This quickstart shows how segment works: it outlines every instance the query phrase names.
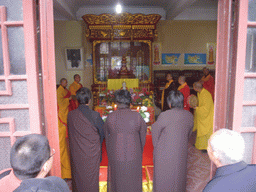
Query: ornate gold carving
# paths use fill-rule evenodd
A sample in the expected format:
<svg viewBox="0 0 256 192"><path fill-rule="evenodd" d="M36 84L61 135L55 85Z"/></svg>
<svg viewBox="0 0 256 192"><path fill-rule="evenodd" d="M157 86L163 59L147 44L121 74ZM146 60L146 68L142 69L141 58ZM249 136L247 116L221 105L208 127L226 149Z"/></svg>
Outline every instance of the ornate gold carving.
<svg viewBox="0 0 256 192"><path fill-rule="evenodd" d="M84 21L86 22L88 26L89 32L86 32L86 36L93 40L100 39L105 40L124 39L128 39L133 41L135 39L144 38L153 40L155 36L153 35L156 28L156 23L160 20L161 16L157 14L143 15L145 14L137 14L123 13L118 15L114 14L108 14L96 15L88 14L83 16Z"/></svg>
<svg viewBox="0 0 256 192"><path fill-rule="evenodd" d="M155 25L134 25L133 24L132 29L155 29Z"/></svg>
<svg viewBox="0 0 256 192"><path fill-rule="evenodd" d="M119 24L132 25L130 24L137 25L146 25L151 24L149 25L154 25L160 20L161 16L157 14L152 14L148 15L140 14L120 13L122 14L103 14L99 15L87 14L82 17L87 24L90 25L106 25L110 24L111 25Z"/></svg>
<svg viewBox="0 0 256 192"><path fill-rule="evenodd" d="M141 29L139 30L133 30L133 37L136 38L149 38L147 37L153 38L154 36L153 35L153 31L148 29Z"/></svg>
<svg viewBox="0 0 256 192"><path fill-rule="evenodd" d="M114 24L113 29L130 29L133 27L130 25L115 25Z"/></svg>

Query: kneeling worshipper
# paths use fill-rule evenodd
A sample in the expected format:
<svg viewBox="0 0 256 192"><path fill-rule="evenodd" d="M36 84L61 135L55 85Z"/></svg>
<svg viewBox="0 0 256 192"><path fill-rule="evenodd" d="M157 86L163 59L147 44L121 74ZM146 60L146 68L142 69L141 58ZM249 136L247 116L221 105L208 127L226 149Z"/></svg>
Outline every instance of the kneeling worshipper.
<svg viewBox="0 0 256 192"><path fill-rule="evenodd" d="M72 170L72 187L74 192L99 192L99 172L101 157L101 145L103 141L104 137L103 125L104 123L99 113L90 109L88 104L91 102L92 94L88 88L84 87L77 91L76 96L77 100L79 103L79 107L68 114L68 129L70 145L71 166Z"/></svg>
<svg viewBox="0 0 256 192"><path fill-rule="evenodd" d="M152 137L154 150L153 153L154 166L153 189L154 192L186 192L187 167L188 145L189 139L192 133L193 127L193 115L188 111L183 109L183 94L179 91L171 90L167 99L170 109L160 114L156 122L152 126Z"/></svg>
<svg viewBox="0 0 256 192"><path fill-rule="evenodd" d="M164 111L168 110L169 108L169 106L167 102L167 98L169 94L170 91L173 90L177 90L177 88L173 80L172 74L168 73L166 77L167 82L168 81L165 86L165 87L162 92L161 105L161 110Z"/></svg>
<svg viewBox="0 0 256 192"><path fill-rule="evenodd" d="M66 89L66 87L68 83L66 79L62 78L60 81L60 85L57 90L57 95L58 115L58 119L59 139L60 152L61 172L61 177L64 179L71 179L71 174L70 159L68 151L68 146L66 137L67 135L67 120L69 103L71 96L70 92Z"/></svg>
<svg viewBox="0 0 256 192"><path fill-rule="evenodd" d="M106 142L106 146L108 159L108 174L107 191L110 192L142 192L142 159L143 149L145 144L146 138L147 126L144 120L139 113L135 111L131 111L130 106L132 99L129 91L125 90L119 90L115 92L115 101L117 105L117 110L109 114L104 125L104 129Z"/></svg>
<svg viewBox="0 0 256 192"><path fill-rule="evenodd" d="M79 83L81 79L80 75L79 74L75 74L74 77L74 82L69 86L69 90L71 94L71 98L72 97L70 102L69 111L71 111L77 108L79 104L76 97L76 93L79 89L83 87L81 83Z"/></svg>

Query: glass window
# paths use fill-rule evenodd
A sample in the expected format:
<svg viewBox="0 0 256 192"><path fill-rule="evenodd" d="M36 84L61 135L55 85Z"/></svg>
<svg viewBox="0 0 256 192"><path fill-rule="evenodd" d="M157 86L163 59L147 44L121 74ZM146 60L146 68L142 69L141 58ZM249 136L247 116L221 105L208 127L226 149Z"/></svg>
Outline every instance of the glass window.
<svg viewBox="0 0 256 192"><path fill-rule="evenodd" d="M6 90L5 81L0 81L0 91L5 91Z"/></svg>
<svg viewBox="0 0 256 192"><path fill-rule="evenodd" d="M22 21L23 19L23 13L22 4L22 0L1 0L0 3L1 6L5 6L7 11L7 20L10 21Z"/></svg>
<svg viewBox="0 0 256 192"><path fill-rule="evenodd" d="M246 101L256 101L256 79L254 78L246 78L244 82L244 91L243 100Z"/></svg>
<svg viewBox="0 0 256 192"><path fill-rule="evenodd" d="M19 75L26 74L25 57L24 38L24 31L23 27L8 27L8 44L9 48L10 60L11 68L10 73L15 75Z"/></svg>
<svg viewBox="0 0 256 192"><path fill-rule="evenodd" d="M255 127L256 110L256 106L243 106L242 115L242 127Z"/></svg>
<svg viewBox="0 0 256 192"><path fill-rule="evenodd" d="M249 0L248 13L248 21L256 21L256 0Z"/></svg>
<svg viewBox="0 0 256 192"><path fill-rule="evenodd" d="M246 56L246 61L245 72L256 72L256 28L248 28L247 33L247 39Z"/></svg>
<svg viewBox="0 0 256 192"><path fill-rule="evenodd" d="M1 26L0 29L0 75L4 75L4 70L3 61L3 57L2 42L2 37Z"/></svg>
<svg viewBox="0 0 256 192"><path fill-rule="evenodd" d="M30 125L29 114L29 110L27 109L20 109L18 110L2 110L1 113L1 118L10 117L14 118L15 124L15 131L30 131Z"/></svg>
<svg viewBox="0 0 256 192"><path fill-rule="evenodd" d="M0 170L6 169L11 167L10 164L10 155L11 143L10 138L3 137L1 138L0 139L0 158L1 156Z"/></svg>
<svg viewBox="0 0 256 192"><path fill-rule="evenodd" d="M27 87L27 82L25 81L12 81L12 95L10 96L1 96L0 99L0 103L3 104L28 104ZM1 87L2 87L1 85L5 85L2 83L1 84L2 80L0 83L0 86ZM1 89L0 87L0 91Z"/></svg>

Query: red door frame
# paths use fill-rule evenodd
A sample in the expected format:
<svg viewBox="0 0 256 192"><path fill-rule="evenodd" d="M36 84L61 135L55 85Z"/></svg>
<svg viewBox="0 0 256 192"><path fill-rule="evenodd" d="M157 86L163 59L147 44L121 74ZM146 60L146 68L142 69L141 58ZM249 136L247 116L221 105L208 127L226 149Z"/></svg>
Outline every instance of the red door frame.
<svg viewBox="0 0 256 192"><path fill-rule="evenodd" d="M41 49L41 53L42 69L44 101L45 119L45 125L47 136L49 140L51 147L55 149L56 153L54 159L53 166L51 170L51 175L61 177L61 172L60 155L59 144L58 121L57 107L56 90L56 78L55 59L55 55L54 32L54 27L53 4L53 0L39 0L40 20L40 27Z"/></svg>
<svg viewBox="0 0 256 192"><path fill-rule="evenodd" d="M256 106L256 100L246 101L243 100L244 86L244 80L247 78L251 78L256 79L256 73L245 73L246 54L247 36L247 31L248 27L251 27L256 28L256 22L248 22L248 0L240 0L239 2L238 25L237 48L236 72L235 86L234 105L233 128L234 131L245 133L254 133L254 139L252 155L252 160L251 160L253 164L256 164L256 125L253 126L255 127L242 127L242 118L243 106Z"/></svg>

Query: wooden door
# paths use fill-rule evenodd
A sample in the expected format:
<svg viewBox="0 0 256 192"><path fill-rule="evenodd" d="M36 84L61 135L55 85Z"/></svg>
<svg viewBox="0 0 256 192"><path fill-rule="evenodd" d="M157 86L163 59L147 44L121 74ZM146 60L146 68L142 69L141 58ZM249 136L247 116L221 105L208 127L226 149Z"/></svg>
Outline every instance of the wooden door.
<svg viewBox="0 0 256 192"><path fill-rule="evenodd" d="M54 41L53 18L53 4L52 0L41 0L37 1L31 0L1 0L0 5L0 163L0 170L10 167L10 149L17 137L32 133L44 134L48 137L51 147L56 150L54 165L52 169L52 174L60 177L59 145L57 121L57 110L56 93ZM41 57L38 56L39 50L41 50ZM38 58L43 63L39 65ZM39 74L42 74L40 82ZM40 16L37 19L36 15Z"/></svg>

